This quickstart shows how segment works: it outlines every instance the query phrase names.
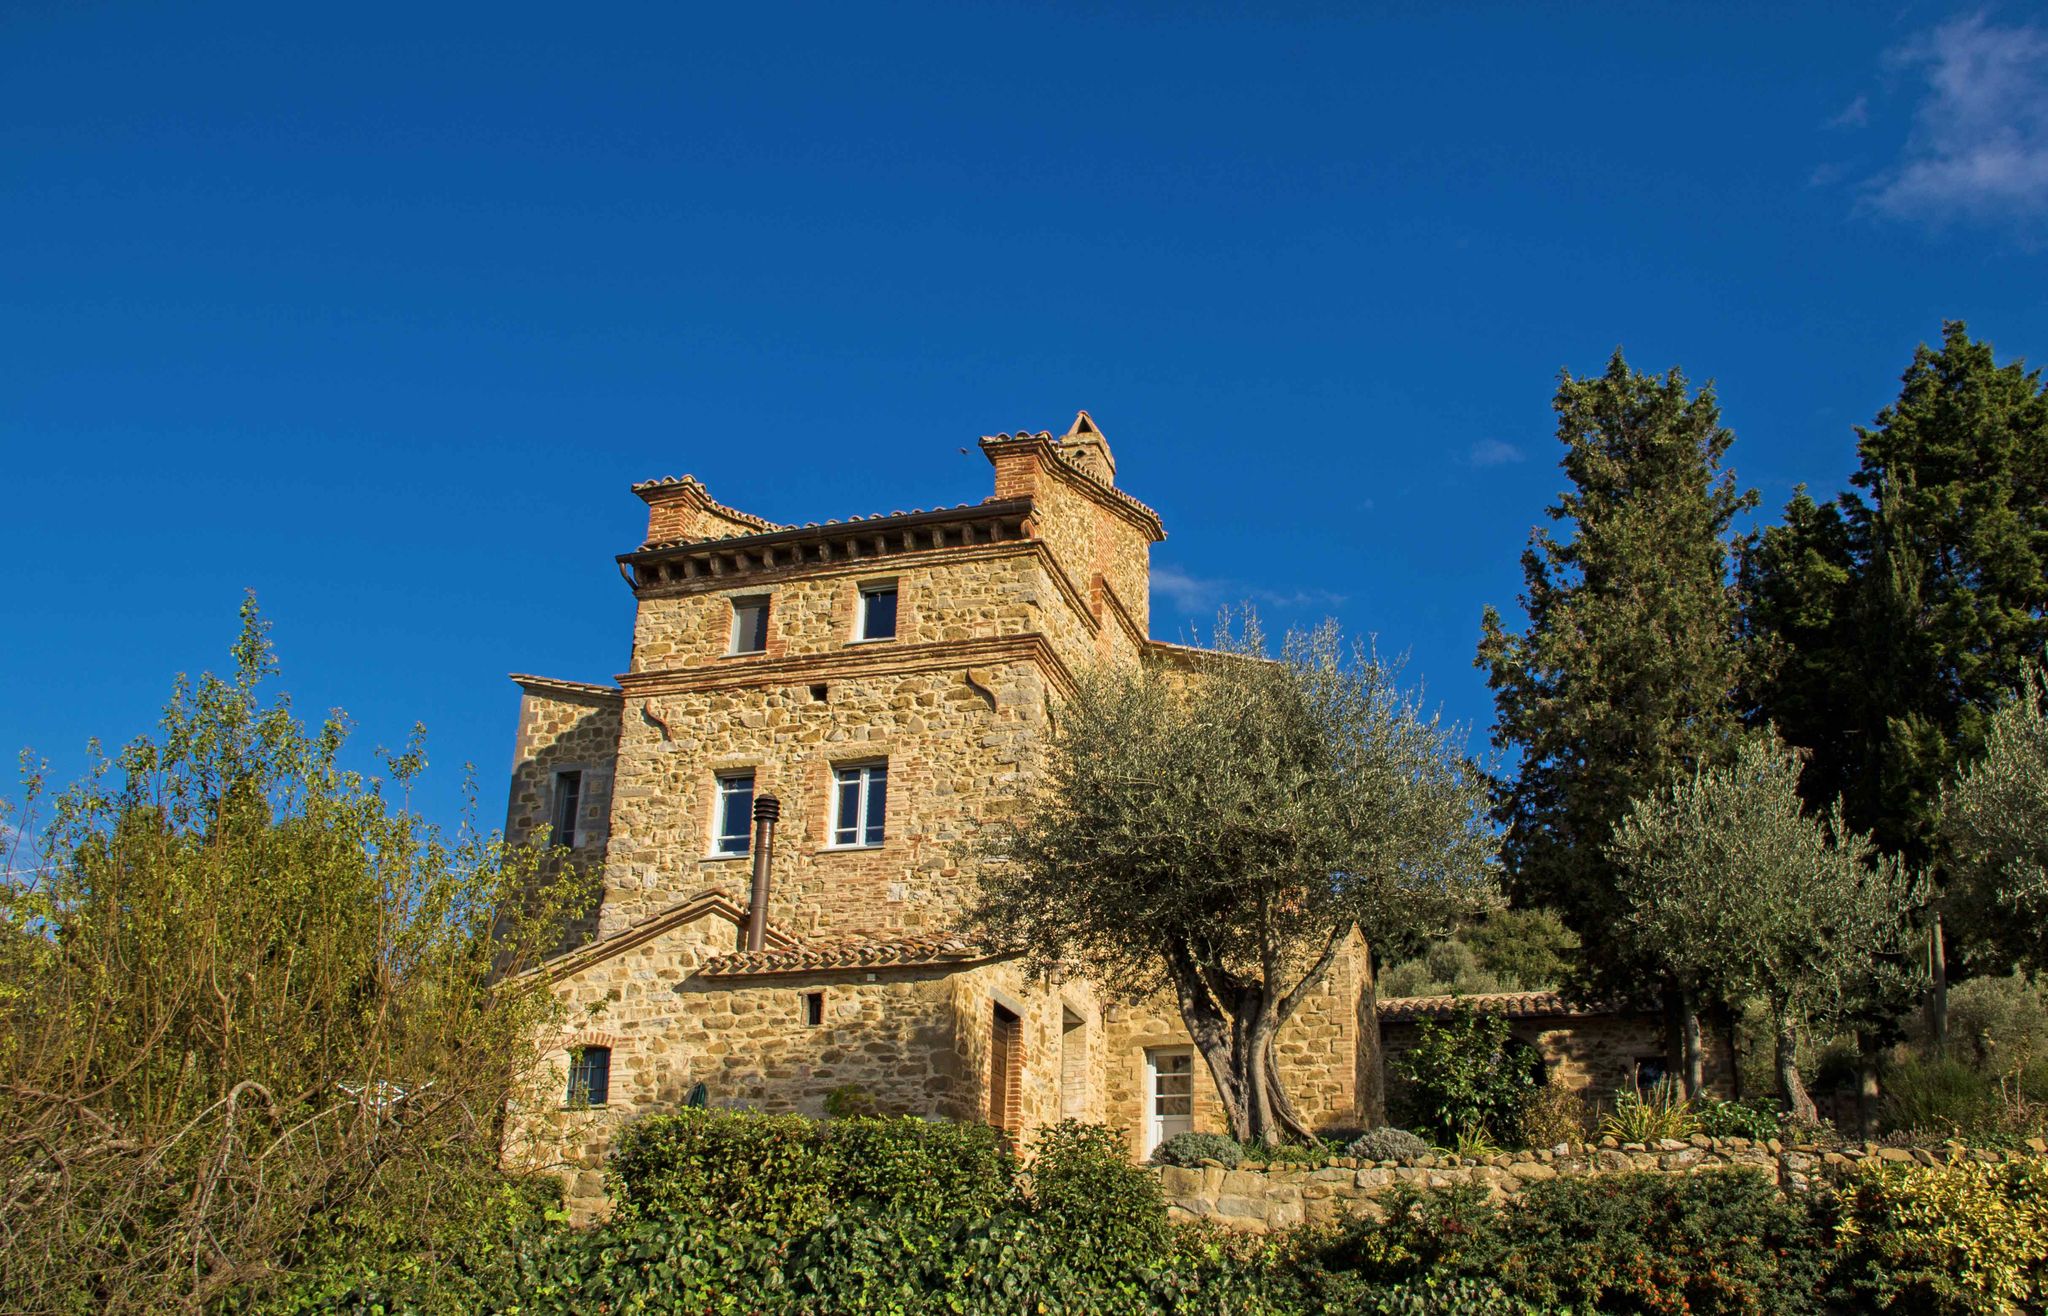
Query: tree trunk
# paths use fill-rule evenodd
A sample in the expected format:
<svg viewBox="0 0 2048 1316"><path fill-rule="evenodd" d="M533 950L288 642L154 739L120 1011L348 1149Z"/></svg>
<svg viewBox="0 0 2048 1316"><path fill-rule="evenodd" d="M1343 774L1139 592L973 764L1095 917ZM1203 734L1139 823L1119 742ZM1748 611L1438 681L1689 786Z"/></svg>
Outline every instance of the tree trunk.
<svg viewBox="0 0 2048 1316"><path fill-rule="evenodd" d="M1878 1107L1881 1096L1878 1073L1878 1063L1881 1050L1874 1030L1867 1029L1857 1031L1859 1088L1857 1110L1859 1136L1867 1140L1876 1136Z"/></svg>
<svg viewBox="0 0 2048 1316"><path fill-rule="evenodd" d="M1817 1122L1817 1110L1802 1080L1797 1063L1798 1031L1788 1011L1781 1007L1777 1011L1776 1070L1780 1099L1793 1119L1808 1123Z"/></svg>
<svg viewBox="0 0 2048 1316"><path fill-rule="evenodd" d="M1385 1124L1386 1061L1377 1007L1377 977L1371 946L1364 948L1365 983L1360 1006L1357 1087L1357 1107L1365 1129L1379 1128Z"/></svg>
<svg viewBox="0 0 2048 1316"><path fill-rule="evenodd" d="M1928 959L1930 986L1926 1001L1927 1026L1933 1049L1937 1055L1945 1053L1948 1029L1948 988L1943 921L1937 906L1932 912L1929 930Z"/></svg>
<svg viewBox="0 0 2048 1316"><path fill-rule="evenodd" d="M1684 1093L1688 1100L1697 1101L1703 1092L1703 1062L1700 1019L1696 1001L1690 992L1681 992L1678 998L1679 1022L1681 1039L1682 1077Z"/></svg>

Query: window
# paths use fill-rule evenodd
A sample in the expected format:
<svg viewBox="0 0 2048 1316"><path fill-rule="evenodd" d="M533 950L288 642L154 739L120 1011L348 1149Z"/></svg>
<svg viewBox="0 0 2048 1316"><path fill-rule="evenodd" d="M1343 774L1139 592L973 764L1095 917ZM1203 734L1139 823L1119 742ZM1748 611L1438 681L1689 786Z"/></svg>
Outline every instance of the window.
<svg viewBox="0 0 2048 1316"><path fill-rule="evenodd" d="M892 581L862 586L860 592L859 627L856 639L873 640L895 638L897 627L898 592L896 583Z"/></svg>
<svg viewBox="0 0 2048 1316"><path fill-rule="evenodd" d="M824 1005L825 995L822 990L802 993L802 1013L805 1026L816 1027L822 1025L824 1016Z"/></svg>
<svg viewBox="0 0 2048 1316"><path fill-rule="evenodd" d="M1190 1048L1159 1048L1146 1051L1149 1102L1146 1155L1161 1143L1180 1133L1192 1131L1193 1056Z"/></svg>
<svg viewBox="0 0 2048 1316"><path fill-rule="evenodd" d="M715 833L713 840L713 854L745 856L750 850L750 831L755 779L753 772L719 774L716 779Z"/></svg>
<svg viewBox="0 0 2048 1316"><path fill-rule="evenodd" d="M733 619L730 653L736 654L764 652L767 646L769 609L769 596L752 596L732 599Z"/></svg>
<svg viewBox="0 0 2048 1316"><path fill-rule="evenodd" d="M1020 1016L997 1002L993 1005L989 1101L989 1123L1014 1138L1021 1123L1021 1076L1023 1065L1023 1036Z"/></svg>
<svg viewBox="0 0 2048 1316"><path fill-rule="evenodd" d="M887 793L887 763L873 763L835 768L833 844L839 846L880 846L883 840Z"/></svg>
<svg viewBox="0 0 2048 1316"><path fill-rule="evenodd" d="M1641 1095L1648 1097L1669 1080L1668 1068L1664 1057L1640 1057L1634 1061L1634 1079L1636 1088Z"/></svg>
<svg viewBox="0 0 2048 1316"><path fill-rule="evenodd" d="M576 828L580 804L582 771L572 770L559 772L555 776L551 840L552 844L573 847L576 843Z"/></svg>
<svg viewBox="0 0 2048 1316"><path fill-rule="evenodd" d="M611 1048L603 1046L585 1046L571 1052L567 1099L570 1105L601 1106L607 1105Z"/></svg>

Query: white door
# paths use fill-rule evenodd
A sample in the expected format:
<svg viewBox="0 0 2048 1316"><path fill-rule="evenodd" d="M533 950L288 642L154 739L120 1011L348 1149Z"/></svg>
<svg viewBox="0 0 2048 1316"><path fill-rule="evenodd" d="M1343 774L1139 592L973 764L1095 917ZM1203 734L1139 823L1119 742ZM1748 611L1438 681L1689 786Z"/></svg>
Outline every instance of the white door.
<svg viewBox="0 0 2048 1316"><path fill-rule="evenodd" d="M1191 1048L1150 1048L1146 1053L1146 1083L1148 1104L1145 1151L1147 1157L1162 1142L1180 1133L1192 1131L1193 1056Z"/></svg>

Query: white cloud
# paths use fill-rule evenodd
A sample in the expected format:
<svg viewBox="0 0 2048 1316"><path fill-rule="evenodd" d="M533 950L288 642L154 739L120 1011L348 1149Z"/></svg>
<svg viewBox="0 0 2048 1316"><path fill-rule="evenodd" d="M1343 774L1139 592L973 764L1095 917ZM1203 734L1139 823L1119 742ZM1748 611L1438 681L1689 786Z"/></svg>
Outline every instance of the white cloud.
<svg viewBox="0 0 2048 1316"><path fill-rule="evenodd" d="M1525 459L1523 452L1515 445L1496 439L1488 439L1472 444L1465 459L1468 465L1479 468L1518 463Z"/></svg>
<svg viewBox="0 0 2048 1316"><path fill-rule="evenodd" d="M1828 128L1859 128L1867 126L1869 119L1869 100L1867 95L1860 93L1838 113L1825 122L1824 126Z"/></svg>
<svg viewBox="0 0 2048 1316"><path fill-rule="evenodd" d="M1248 602L1285 610L1340 606L1345 600L1345 595L1317 588L1277 589L1224 578L1199 577L1170 566L1154 566L1150 578L1154 593L1165 597L1180 614L1208 616L1225 607L1233 607Z"/></svg>
<svg viewBox="0 0 2048 1316"><path fill-rule="evenodd" d="M1914 38L1890 56L1894 65L1917 71L1927 85L1899 163L1869 183L1865 202L1876 211L1892 216L1940 222L1949 219L2028 220L2048 215L2048 28L2032 25L1999 28L1981 13L1953 20Z"/></svg>

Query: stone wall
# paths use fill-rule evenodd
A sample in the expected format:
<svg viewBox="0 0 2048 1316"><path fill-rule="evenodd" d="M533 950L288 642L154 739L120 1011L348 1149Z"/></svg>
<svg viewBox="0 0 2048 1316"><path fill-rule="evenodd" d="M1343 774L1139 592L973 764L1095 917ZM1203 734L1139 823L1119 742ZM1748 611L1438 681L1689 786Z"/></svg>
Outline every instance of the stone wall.
<svg viewBox="0 0 2048 1316"><path fill-rule="evenodd" d="M1600 1099L1633 1084L1637 1059L1664 1059L1667 1045L1662 1020L1653 1014L1587 1014L1567 1016L1509 1017L1511 1036L1533 1047L1545 1060L1551 1083ZM1703 1027L1701 1042L1705 1088L1709 1095L1726 1098L1735 1094L1735 1069L1727 1038L1721 1030ZM1412 1048L1418 1035L1415 1020L1381 1020L1382 1049L1390 1059Z"/></svg>
<svg viewBox="0 0 2048 1316"><path fill-rule="evenodd" d="M1198 1168L1156 1167L1171 1214L1177 1219L1209 1219L1229 1227L1256 1232L1334 1223L1349 1216L1379 1216L1378 1199L1399 1185L1419 1189L1471 1184L1485 1188L1494 1201L1514 1195L1534 1181L1640 1172L1691 1174L1747 1169L1768 1175L1786 1191L1806 1192L1872 1161L1940 1164L1946 1149L1880 1147L1874 1144L1837 1147L1697 1136L1647 1145L1604 1139L1596 1145L1510 1153L1483 1160L1430 1156L1406 1163L1332 1158L1317 1165L1246 1165L1227 1170L1213 1161ZM1994 1162L2028 1154L1978 1150L1959 1153Z"/></svg>
<svg viewBox="0 0 2048 1316"><path fill-rule="evenodd" d="M569 846L568 861L592 876L600 869L609 837L613 783L620 729L621 699L619 692L567 683L524 679L505 829L508 840L515 844L532 843L551 831L558 774L573 770L582 774L574 837L550 837L550 844ZM577 945L595 935L600 912L594 905L564 933L564 945Z"/></svg>

